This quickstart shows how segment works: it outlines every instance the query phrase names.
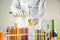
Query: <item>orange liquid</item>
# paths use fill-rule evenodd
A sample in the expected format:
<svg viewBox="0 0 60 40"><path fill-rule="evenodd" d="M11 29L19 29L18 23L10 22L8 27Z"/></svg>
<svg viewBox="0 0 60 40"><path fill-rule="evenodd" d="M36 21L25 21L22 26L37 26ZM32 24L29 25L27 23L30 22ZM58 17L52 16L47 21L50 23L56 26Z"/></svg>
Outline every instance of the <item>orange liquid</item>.
<svg viewBox="0 0 60 40"><path fill-rule="evenodd" d="M40 30L40 40L42 40L42 30Z"/></svg>
<svg viewBox="0 0 60 40"><path fill-rule="evenodd" d="M17 28L15 28L15 34L17 34ZM15 39L17 40L17 36L15 36Z"/></svg>
<svg viewBox="0 0 60 40"><path fill-rule="evenodd" d="M10 27L8 30L8 35L10 35L12 34L12 29ZM8 39L8 40L12 40L12 36L9 36Z"/></svg>
<svg viewBox="0 0 60 40"><path fill-rule="evenodd" d="M50 31L50 40L52 40L52 31Z"/></svg>
<svg viewBox="0 0 60 40"><path fill-rule="evenodd" d="M17 28L17 34L22 34L22 28ZM22 35L18 35L20 36L16 36L16 40L22 40Z"/></svg>
<svg viewBox="0 0 60 40"><path fill-rule="evenodd" d="M22 34L22 28L19 28L19 34ZM20 37L20 40L22 40L22 35L18 36Z"/></svg>
<svg viewBox="0 0 60 40"><path fill-rule="evenodd" d="M0 32L0 40L3 40L3 34L4 33Z"/></svg>
<svg viewBox="0 0 60 40"><path fill-rule="evenodd" d="M19 34L19 28L17 28L17 34ZM19 40L19 36L16 36L17 40Z"/></svg>

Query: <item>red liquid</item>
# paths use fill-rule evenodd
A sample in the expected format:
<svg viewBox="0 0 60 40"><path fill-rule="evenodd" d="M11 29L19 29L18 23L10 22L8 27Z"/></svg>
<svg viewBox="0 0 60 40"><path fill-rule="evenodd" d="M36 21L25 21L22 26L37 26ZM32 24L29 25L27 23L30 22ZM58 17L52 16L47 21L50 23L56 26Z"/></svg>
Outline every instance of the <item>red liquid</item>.
<svg viewBox="0 0 60 40"><path fill-rule="evenodd" d="M45 40L46 36L46 32L44 32L44 40Z"/></svg>
<svg viewBox="0 0 60 40"><path fill-rule="evenodd" d="M28 29L26 28L24 28L24 34L27 34L28 33ZM24 35L24 40L28 40L28 35Z"/></svg>

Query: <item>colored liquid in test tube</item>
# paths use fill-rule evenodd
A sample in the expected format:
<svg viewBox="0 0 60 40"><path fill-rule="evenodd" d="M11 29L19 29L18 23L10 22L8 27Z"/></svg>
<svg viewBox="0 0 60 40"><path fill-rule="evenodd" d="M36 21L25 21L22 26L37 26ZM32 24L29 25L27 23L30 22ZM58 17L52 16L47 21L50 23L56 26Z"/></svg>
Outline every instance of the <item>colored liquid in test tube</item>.
<svg viewBox="0 0 60 40"><path fill-rule="evenodd" d="M22 34L24 34L24 28L22 28ZM24 35L22 35L22 40L24 40Z"/></svg>
<svg viewBox="0 0 60 40"><path fill-rule="evenodd" d="M54 32L54 19L52 19L52 33L53 37L55 37Z"/></svg>
<svg viewBox="0 0 60 40"><path fill-rule="evenodd" d="M55 40L60 40L60 33L57 32L57 39Z"/></svg>
<svg viewBox="0 0 60 40"><path fill-rule="evenodd" d="M47 40L49 40L49 24L47 24Z"/></svg>
<svg viewBox="0 0 60 40"><path fill-rule="evenodd" d="M0 32L0 40L3 40L3 32Z"/></svg>
<svg viewBox="0 0 60 40"><path fill-rule="evenodd" d="M37 40L37 34L35 29L35 38L33 39Z"/></svg>
<svg viewBox="0 0 60 40"><path fill-rule="evenodd" d="M11 28L10 27L8 32L9 34L7 35L12 35L13 33L13 29ZM13 38L13 36L9 36L9 40L12 40Z"/></svg>
<svg viewBox="0 0 60 40"><path fill-rule="evenodd" d="M25 35L24 36L24 40L28 40L28 28L24 28L24 34L27 34Z"/></svg>
<svg viewBox="0 0 60 40"><path fill-rule="evenodd" d="M11 31L12 29L12 34L15 34L14 26L12 26ZM15 36L12 36L12 40L15 40Z"/></svg>
<svg viewBox="0 0 60 40"><path fill-rule="evenodd" d="M54 19L52 19L52 32L54 32Z"/></svg>
<svg viewBox="0 0 60 40"><path fill-rule="evenodd" d="M35 30L37 31L37 40L39 40L39 30Z"/></svg>
<svg viewBox="0 0 60 40"><path fill-rule="evenodd" d="M12 28L9 28L8 31L8 35L11 35L12 33ZM12 40L12 36L8 36L8 40Z"/></svg>
<svg viewBox="0 0 60 40"><path fill-rule="evenodd" d="M22 34L22 28L19 28L19 34ZM20 35L19 38L19 40L22 40L22 35Z"/></svg>
<svg viewBox="0 0 60 40"><path fill-rule="evenodd" d="M40 30L40 40L42 40L42 30Z"/></svg>
<svg viewBox="0 0 60 40"><path fill-rule="evenodd" d="M17 36L16 34L17 38L16 36L17 40L19 40L20 36L18 35L20 30L19 29L18 27L17 30Z"/></svg>
<svg viewBox="0 0 60 40"><path fill-rule="evenodd" d="M48 39L52 40L52 31L50 31L50 38Z"/></svg>
<svg viewBox="0 0 60 40"><path fill-rule="evenodd" d="M14 23L14 27L15 33L16 35L18 31L17 24L17 23ZM15 40L18 40L18 36L15 36Z"/></svg>
<svg viewBox="0 0 60 40"><path fill-rule="evenodd" d="M18 35L18 34L22 34L22 28L15 28L15 32L16 36L15 35L15 40L22 40L22 35Z"/></svg>
<svg viewBox="0 0 60 40"><path fill-rule="evenodd" d="M39 30L35 30L35 40L39 40Z"/></svg>
<svg viewBox="0 0 60 40"><path fill-rule="evenodd" d="M15 34L17 34L17 29L19 28L15 28ZM15 40L17 40L17 36L15 36Z"/></svg>
<svg viewBox="0 0 60 40"><path fill-rule="evenodd" d="M46 32L44 32L44 40L46 40Z"/></svg>
<svg viewBox="0 0 60 40"><path fill-rule="evenodd" d="M42 28L42 40L44 40L44 30Z"/></svg>

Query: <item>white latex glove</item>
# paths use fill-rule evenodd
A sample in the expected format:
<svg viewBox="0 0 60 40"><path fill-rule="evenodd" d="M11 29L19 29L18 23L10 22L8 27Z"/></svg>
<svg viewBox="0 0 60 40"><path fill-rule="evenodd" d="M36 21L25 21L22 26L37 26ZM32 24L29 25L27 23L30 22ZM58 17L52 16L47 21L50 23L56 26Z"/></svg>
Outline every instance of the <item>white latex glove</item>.
<svg viewBox="0 0 60 40"><path fill-rule="evenodd" d="M18 13L21 14L23 13L23 10L22 9L18 9Z"/></svg>
<svg viewBox="0 0 60 40"><path fill-rule="evenodd" d="M36 19L33 19L33 24L36 25L39 23L39 19L38 18L34 18Z"/></svg>
<svg viewBox="0 0 60 40"><path fill-rule="evenodd" d="M13 16L20 16L24 15L24 11L22 9L18 9L18 12Z"/></svg>

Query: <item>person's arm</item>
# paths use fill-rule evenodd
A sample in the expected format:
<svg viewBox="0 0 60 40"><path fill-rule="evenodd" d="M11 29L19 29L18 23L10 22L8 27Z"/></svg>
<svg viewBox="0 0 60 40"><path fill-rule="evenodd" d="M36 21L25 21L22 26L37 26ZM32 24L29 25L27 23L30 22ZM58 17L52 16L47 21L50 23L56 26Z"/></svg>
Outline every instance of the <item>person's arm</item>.
<svg viewBox="0 0 60 40"><path fill-rule="evenodd" d="M39 7L38 17L39 21L44 15L45 9L45 0L40 0Z"/></svg>
<svg viewBox="0 0 60 40"><path fill-rule="evenodd" d="M43 17L45 9L44 10L44 6L45 0L40 0L39 5L38 16L34 19L33 20L34 25L38 24L40 19Z"/></svg>
<svg viewBox="0 0 60 40"><path fill-rule="evenodd" d="M12 4L10 8L10 9L14 16L15 14L16 16L16 12L17 14L20 10L20 8L19 1L17 0L13 0L12 3Z"/></svg>

